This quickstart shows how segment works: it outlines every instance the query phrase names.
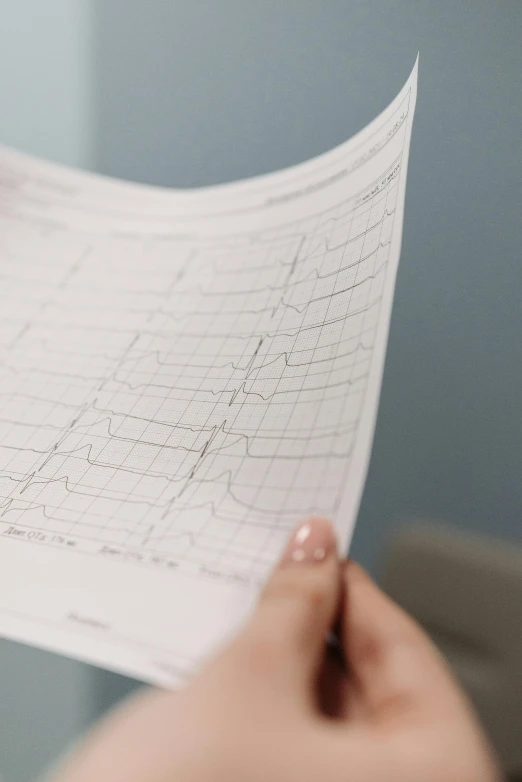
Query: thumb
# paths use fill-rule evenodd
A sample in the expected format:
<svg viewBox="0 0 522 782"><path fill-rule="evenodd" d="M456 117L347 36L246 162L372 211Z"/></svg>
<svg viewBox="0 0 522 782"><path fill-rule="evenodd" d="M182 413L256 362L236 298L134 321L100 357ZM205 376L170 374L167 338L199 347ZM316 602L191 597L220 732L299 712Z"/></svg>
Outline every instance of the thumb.
<svg viewBox="0 0 522 782"><path fill-rule="evenodd" d="M269 682L285 690L293 688L306 694L318 675L325 649L326 638L336 616L341 593L341 573L334 532L330 523L322 519L313 519L301 525L293 534L282 559L270 577L262 593L258 606L237 643L251 674L260 682Z"/></svg>

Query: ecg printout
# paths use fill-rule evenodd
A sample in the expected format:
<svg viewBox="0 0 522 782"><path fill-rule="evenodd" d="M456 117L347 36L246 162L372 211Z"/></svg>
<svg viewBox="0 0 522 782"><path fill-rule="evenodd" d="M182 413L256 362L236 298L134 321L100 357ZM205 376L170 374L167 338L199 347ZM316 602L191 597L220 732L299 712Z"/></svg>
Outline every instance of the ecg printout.
<svg viewBox="0 0 522 782"><path fill-rule="evenodd" d="M228 185L185 191L136 186L73 171L0 149L0 634L167 686L180 684L245 618L295 523L313 514L334 517L343 546L349 543L364 484L376 417L401 240L408 156L417 85L417 64L399 96L376 120L347 143L311 161L276 173Z"/></svg>

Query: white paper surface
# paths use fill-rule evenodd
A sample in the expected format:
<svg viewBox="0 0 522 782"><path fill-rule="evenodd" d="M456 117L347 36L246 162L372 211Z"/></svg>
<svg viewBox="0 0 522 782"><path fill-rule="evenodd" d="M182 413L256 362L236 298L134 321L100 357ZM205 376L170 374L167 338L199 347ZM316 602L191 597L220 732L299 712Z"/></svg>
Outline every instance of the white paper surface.
<svg viewBox="0 0 522 782"><path fill-rule="evenodd" d="M224 186L188 191L171 191L114 182L34 160L0 149L0 634L164 685L176 686L243 621L295 523L312 514L335 518L343 547L350 541L366 474L377 410L401 240L407 165L417 83L417 67L389 109L347 143L307 163L274 174Z"/></svg>

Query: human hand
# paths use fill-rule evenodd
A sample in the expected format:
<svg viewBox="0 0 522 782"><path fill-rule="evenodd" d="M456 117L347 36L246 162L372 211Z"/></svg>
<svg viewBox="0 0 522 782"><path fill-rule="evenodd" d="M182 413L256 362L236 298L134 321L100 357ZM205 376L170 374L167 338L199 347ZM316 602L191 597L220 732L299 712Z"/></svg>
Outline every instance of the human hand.
<svg viewBox="0 0 522 782"><path fill-rule="evenodd" d="M466 701L431 642L420 628L375 586L356 564L339 561L331 526L318 520L303 525L294 535L281 564L275 570L262 595L257 610L239 636L181 693L149 691L131 700L99 727L55 782L317 782L494 782L500 779L486 741ZM326 650L325 637L335 625L342 643L348 669Z"/></svg>

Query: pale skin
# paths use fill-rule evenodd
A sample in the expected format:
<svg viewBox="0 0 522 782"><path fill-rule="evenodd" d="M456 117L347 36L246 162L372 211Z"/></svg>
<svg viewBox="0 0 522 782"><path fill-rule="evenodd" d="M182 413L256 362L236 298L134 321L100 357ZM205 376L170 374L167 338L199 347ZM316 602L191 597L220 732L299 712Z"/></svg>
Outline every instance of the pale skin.
<svg viewBox="0 0 522 782"><path fill-rule="evenodd" d="M466 700L433 645L416 623L386 597L356 564L339 559L331 525L322 520L314 520L297 529L279 566L274 570L254 614L239 636L180 693L149 691L130 700L101 723L53 782L288 782L499 782L500 778L490 748ZM342 643L346 665L326 651L325 637L335 627Z"/></svg>

